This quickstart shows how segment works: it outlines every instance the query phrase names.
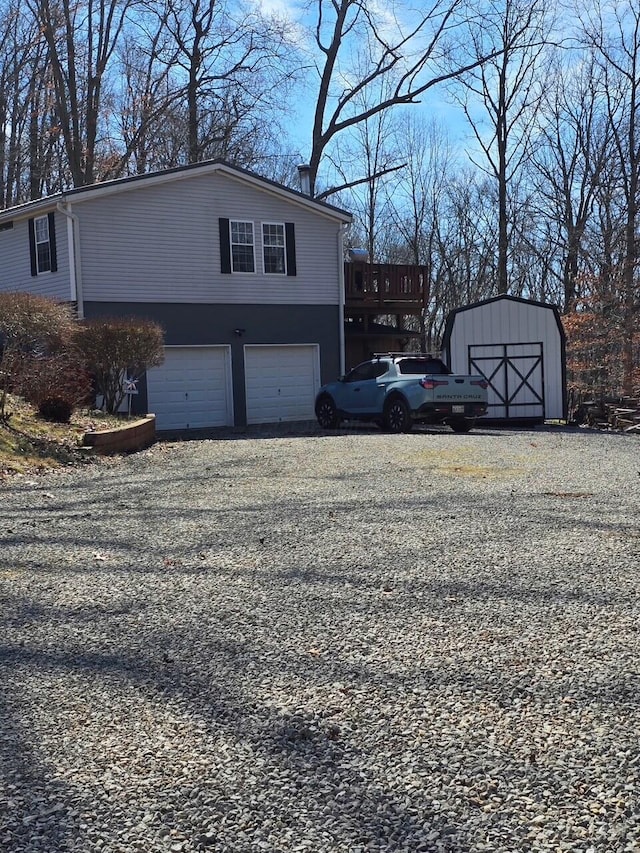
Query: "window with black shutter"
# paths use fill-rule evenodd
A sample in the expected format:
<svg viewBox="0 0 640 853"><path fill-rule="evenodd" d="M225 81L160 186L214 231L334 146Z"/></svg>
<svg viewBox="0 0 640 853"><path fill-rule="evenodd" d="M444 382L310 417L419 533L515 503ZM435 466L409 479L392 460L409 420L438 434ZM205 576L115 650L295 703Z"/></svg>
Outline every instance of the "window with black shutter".
<svg viewBox="0 0 640 853"><path fill-rule="evenodd" d="M47 272L57 272L57 259L55 233L55 214L51 212L46 215L30 219L28 223L31 265L31 275L35 276Z"/></svg>
<svg viewBox="0 0 640 853"><path fill-rule="evenodd" d="M293 223L264 222L256 228L254 222L247 220L233 220L226 218L219 218L219 227L221 270L222 274L237 273L253 273L258 272L256 258L256 234L262 242L262 272L267 275L282 275L293 276L297 275L295 236L295 228Z"/></svg>

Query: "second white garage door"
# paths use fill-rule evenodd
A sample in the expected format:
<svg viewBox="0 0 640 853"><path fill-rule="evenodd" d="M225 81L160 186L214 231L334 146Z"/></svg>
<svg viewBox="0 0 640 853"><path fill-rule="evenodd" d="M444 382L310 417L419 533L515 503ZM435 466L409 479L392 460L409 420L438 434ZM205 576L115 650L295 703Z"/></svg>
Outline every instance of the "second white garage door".
<svg viewBox="0 0 640 853"><path fill-rule="evenodd" d="M231 373L231 355L229 346L197 347L166 347L164 364L147 372L148 410L156 415L157 430L181 430L233 425L233 415Z"/></svg>
<svg viewBox="0 0 640 853"><path fill-rule="evenodd" d="M315 396L320 386L319 348L317 344L298 344L294 345L244 345L247 424L253 424L314 419Z"/></svg>

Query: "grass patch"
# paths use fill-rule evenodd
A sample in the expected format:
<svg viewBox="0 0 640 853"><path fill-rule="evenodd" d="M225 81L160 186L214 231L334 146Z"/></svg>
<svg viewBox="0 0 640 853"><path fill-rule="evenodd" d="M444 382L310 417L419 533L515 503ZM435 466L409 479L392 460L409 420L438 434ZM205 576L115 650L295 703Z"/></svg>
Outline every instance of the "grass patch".
<svg viewBox="0 0 640 853"><path fill-rule="evenodd" d="M0 479L5 479L13 475L42 472L64 466L80 464L87 459L87 453L81 449L82 439L86 431L112 428L122 424L122 419L91 410L81 410L74 412L69 424L52 423L41 418L35 408L20 398L9 395L6 409L10 416L6 422L0 421Z"/></svg>

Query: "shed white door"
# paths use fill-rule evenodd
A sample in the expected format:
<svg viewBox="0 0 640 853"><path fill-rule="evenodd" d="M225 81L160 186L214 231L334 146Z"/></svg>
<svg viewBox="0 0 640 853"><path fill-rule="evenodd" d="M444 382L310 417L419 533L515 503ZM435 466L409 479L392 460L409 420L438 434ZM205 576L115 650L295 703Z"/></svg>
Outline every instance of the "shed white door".
<svg viewBox="0 0 640 853"><path fill-rule="evenodd" d="M233 413L231 385L231 355L229 346L213 346L209 347L166 347L164 364L147 372L148 410L156 415L157 430L188 429L233 425Z"/></svg>
<svg viewBox="0 0 640 853"><path fill-rule="evenodd" d="M317 344L304 345L244 345L247 423L252 424L313 419L315 397L320 385L319 348Z"/></svg>
<svg viewBox="0 0 640 853"><path fill-rule="evenodd" d="M528 418L545 419L545 404L543 362L543 345L539 342L526 343L500 344L481 344L469 346L469 368L472 373L482 373L489 382L487 418L507 419Z"/></svg>

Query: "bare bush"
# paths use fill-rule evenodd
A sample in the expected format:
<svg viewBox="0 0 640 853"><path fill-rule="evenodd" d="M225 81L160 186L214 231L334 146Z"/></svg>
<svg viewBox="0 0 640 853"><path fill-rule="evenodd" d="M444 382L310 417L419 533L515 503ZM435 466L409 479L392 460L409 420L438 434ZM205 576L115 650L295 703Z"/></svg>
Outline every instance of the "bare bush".
<svg viewBox="0 0 640 853"><path fill-rule="evenodd" d="M91 375L81 367L82 357L75 349L49 355L32 357L24 362L17 391L27 400L39 408L46 399L62 399L71 406L71 410L87 404L90 400L92 389Z"/></svg>
<svg viewBox="0 0 640 853"><path fill-rule="evenodd" d="M81 326L77 338L77 345L82 355L86 369L93 375L97 393L103 397L103 406L108 413L115 414L124 400L126 379L137 379L149 368L161 364L164 360L163 330L156 322L135 318L102 318L87 321Z"/></svg>
<svg viewBox="0 0 640 853"><path fill-rule="evenodd" d="M8 390L23 393L30 364L34 358L42 358L60 354L71 347L76 329L76 321L73 316L71 306L59 303L45 297L19 292L9 293L0 293L0 420L6 420L6 401Z"/></svg>

